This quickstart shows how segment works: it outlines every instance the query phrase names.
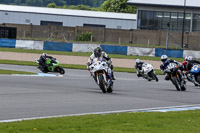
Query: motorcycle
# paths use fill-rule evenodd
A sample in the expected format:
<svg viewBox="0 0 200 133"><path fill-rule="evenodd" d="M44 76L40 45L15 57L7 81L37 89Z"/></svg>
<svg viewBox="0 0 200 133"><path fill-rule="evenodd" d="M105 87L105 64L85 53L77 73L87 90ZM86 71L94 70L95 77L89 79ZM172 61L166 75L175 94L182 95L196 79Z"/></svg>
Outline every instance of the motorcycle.
<svg viewBox="0 0 200 133"><path fill-rule="evenodd" d="M44 73L51 72L59 72L60 74L64 74L65 72L65 71L60 65L59 61L54 58L50 58L52 59L47 59L45 62L46 65L47 63L47 67L44 67L40 65L39 60L40 59L37 59L35 60L37 64L39 64L38 68ZM51 64L53 65L50 65Z"/></svg>
<svg viewBox="0 0 200 133"><path fill-rule="evenodd" d="M193 78L189 80L191 80L191 82L192 80L195 86L199 86L200 82L200 65L199 64L195 64L194 66L193 64L192 70L191 68L189 75L188 73L188 78Z"/></svg>
<svg viewBox="0 0 200 133"><path fill-rule="evenodd" d="M143 63L142 66L142 72L140 73L143 78L149 80L147 81L155 80L157 83L159 81L156 74L155 73L155 72L152 65L149 63ZM138 70L137 73L138 74L139 74Z"/></svg>
<svg viewBox="0 0 200 133"><path fill-rule="evenodd" d="M168 64L166 71L165 69L165 73L167 73L171 81L175 87L176 87L177 91L185 91L186 89L186 82L179 67L176 63L169 63L169 66Z"/></svg>
<svg viewBox="0 0 200 133"><path fill-rule="evenodd" d="M113 90L113 82L110 75L109 76L109 72L111 75L111 70L108 66L108 65L104 59L100 59L96 58L93 61L93 62L89 67L90 72L98 86L99 86L103 93L107 93L105 92L111 93Z"/></svg>

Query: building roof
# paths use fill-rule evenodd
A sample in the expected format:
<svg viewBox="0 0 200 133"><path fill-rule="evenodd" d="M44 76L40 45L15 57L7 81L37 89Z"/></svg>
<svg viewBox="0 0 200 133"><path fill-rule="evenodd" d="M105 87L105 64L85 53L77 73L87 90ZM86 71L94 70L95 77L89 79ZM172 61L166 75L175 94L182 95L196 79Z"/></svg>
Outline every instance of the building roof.
<svg viewBox="0 0 200 133"><path fill-rule="evenodd" d="M65 9L51 8L40 7L22 6L8 5L0 4L0 11L15 12L24 12L28 13L45 14L59 15L70 16L77 16L88 17L105 18L121 19L136 20L136 14L121 13L105 12L94 11L78 10Z"/></svg>
<svg viewBox="0 0 200 133"><path fill-rule="evenodd" d="M184 7L184 3L185 0L128 0L127 4L128 2L128 4L137 5L142 5L146 6L144 5L148 6L147 5L157 6L161 6L176 7ZM185 5L187 8L200 8L200 0L186 0L186 4Z"/></svg>

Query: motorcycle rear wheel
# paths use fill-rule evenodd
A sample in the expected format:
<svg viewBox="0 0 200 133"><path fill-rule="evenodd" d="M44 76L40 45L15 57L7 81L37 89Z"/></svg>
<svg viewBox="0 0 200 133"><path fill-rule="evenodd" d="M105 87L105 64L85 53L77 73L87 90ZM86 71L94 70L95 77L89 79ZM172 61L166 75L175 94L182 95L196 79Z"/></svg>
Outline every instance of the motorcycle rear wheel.
<svg viewBox="0 0 200 133"><path fill-rule="evenodd" d="M186 89L186 85L185 81L181 81L183 82L181 87L181 91L185 91Z"/></svg>
<svg viewBox="0 0 200 133"><path fill-rule="evenodd" d="M48 72L45 67L44 69L40 64L38 68L44 73L48 73Z"/></svg>
<svg viewBox="0 0 200 133"><path fill-rule="evenodd" d="M198 75L196 76L195 77L196 82L200 84L200 75Z"/></svg>
<svg viewBox="0 0 200 133"><path fill-rule="evenodd" d="M112 93L113 91L113 82L107 90L108 93Z"/></svg>

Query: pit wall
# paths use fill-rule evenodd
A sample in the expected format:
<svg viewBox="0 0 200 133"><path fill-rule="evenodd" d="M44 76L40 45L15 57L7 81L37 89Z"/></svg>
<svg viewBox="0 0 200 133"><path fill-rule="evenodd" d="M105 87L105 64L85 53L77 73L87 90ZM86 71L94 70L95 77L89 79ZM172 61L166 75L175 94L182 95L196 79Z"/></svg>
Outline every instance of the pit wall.
<svg viewBox="0 0 200 133"><path fill-rule="evenodd" d="M45 50L61 51L76 52L93 52L94 48L95 48L98 46L102 47L105 52L109 54L131 55L142 56L146 56L159 57L164 54L168 55L169 57L182 58L186 56L186 55L190 55L194 57L195 58L200 58L200 51L184 50L171 49L153 48L143 48L139 47L123 46L119 46L100 44L89 44L83 43L85 44L79 43L74 43L54 42L42 41L22 40L4 39L0 39L0 47L11 48L21 48L26 49Z"/></svg>

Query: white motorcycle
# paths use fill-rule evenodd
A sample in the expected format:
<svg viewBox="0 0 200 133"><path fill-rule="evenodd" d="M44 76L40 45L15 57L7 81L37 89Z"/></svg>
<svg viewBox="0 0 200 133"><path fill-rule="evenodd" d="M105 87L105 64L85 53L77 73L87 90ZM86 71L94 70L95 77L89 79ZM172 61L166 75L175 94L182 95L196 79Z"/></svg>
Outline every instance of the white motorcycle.
<svg viewBox="0 0 200 133"><path fill-rule="evenodd" d="M155 80L157 83L158 81L157 75L156 75L152 65L149 63L143 63L142 67L142 71L140 73L143 78L149 80L147 81ZM138 70L137 73L138 74L139 74Z"/></svg>
<svg viewBox="0 0 200 133"><path fill-rule="evenodd" d="M95 81L102 91L104 93L109 92L110 94L113 90L113 81L111 79L111 70L108 66L108 65L104 59L100 58L102 59L95 58L93 61L93 62L89 67L91 74L93 77Z"/></svg>

